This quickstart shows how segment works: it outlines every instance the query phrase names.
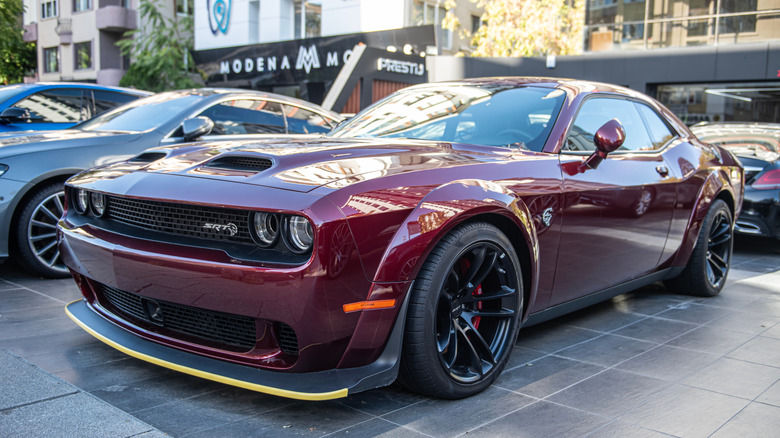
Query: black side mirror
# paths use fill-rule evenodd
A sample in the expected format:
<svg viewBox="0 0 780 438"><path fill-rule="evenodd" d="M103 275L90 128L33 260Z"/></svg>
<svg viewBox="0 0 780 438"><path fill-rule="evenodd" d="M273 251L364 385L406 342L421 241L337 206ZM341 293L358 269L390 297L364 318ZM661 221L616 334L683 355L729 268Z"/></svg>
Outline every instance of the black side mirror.
<svg viewBox="0 0 780 438"><path fill-rule="evenodd" d="M7 123L29 123L31 120L31 116L29 110L27 109L16 107L11 107L4 109L0 115L0 122Z"/></svg>
<svg viewBox="0 0 780 438"><path fill-rule="evenodd" d="M207 117L201 116L184 120L182 125L183 137L185 141L191 141L199 137L210 134L214 126L214 122Z"/></svg>
<svg viewBox="0 0 780 438"><path fill-rule="evenodd" d="M594 141L597 149L583 164L589 168L594 169L606 158L609 153L613 152L621 146L625 140L626 135L621 123L616 119L612 119L600 127L595 134Z"/></svg>

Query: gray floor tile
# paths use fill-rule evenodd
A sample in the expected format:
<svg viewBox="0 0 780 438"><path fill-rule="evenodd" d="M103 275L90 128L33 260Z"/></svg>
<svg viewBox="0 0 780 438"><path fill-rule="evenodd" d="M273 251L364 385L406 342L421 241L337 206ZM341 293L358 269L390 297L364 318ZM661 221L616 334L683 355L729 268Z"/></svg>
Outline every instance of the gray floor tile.
<svg viewBox="0 0 780 438"><path fill-rule="evenodd" d="M532 403L533 399L498 388L492 387L484 392L467 399L453 401L428 399L410 406L383 416L384 419L422 433L433 436L447 437L460 435L469 431L480 425L492 421Z"/></svg>
<svg viewBox="0 0 780 438"><path fill-rule="evenodd" d="M780 321L769 328L764 332L763 331L762 336L769 337L775 339L780 339Z"/></svg>
<svg viewBox="0 0 780 438"><path fill-rule="evenodd" d="M99 390L92 391L91 393L101 399L127 412L132 413L145 409L152 408L169 403L176 403L182 400L225 389L225 385L180 373L166 373L165 375L126 384L119 383Z"/></svg>
<svg viewBox="0 0 780 438"><path fill-rule="evenodd" d="M73 438L75 432L79 438L129 437L154 430L151 426L127 414L116 408L102 402L87 394L78 393L3 412L3 421L2 432L3 436L16 437L53 437Z"/></svg>
<svg viewBox="0 0 780 438"><path fill-rule="evenodd" d="M773 337L769 334L773 326L777 326L780 319L773 317L753 312L743 311L739 310L730 312L719 318L707 324L710 327L725 329L743 333L756 335L760 334L764 336ZM780 339L780 328L778 328L776 338Z"/></svg>
<svg viewBox="0 0 780 438"><path fill-rule="evenodd" d="M29 319L25 321L16 322L5 324L2 331L0 331L0 340L13 339L18 337L19 333L23 333L27 336L43 336L56 337L63 332L72 329L74 324L66 315L62 314L57 317L45 319Z"/></svg>
<svg viewBox="0 0 780 438"><path fill-rule="evenodd" d="M605 370L605 368L598 366L555 356L547 356L531 363L527 366L523 366L509 370L505 370L495 383L495 386L538 398L543 398Z"/></svg>
<svg viewBox="0 0 780 438"><path fill-rule="evenodd" d="M608 424L587 436L587 438L662 438L668 438L670 435L633 425L616 421Z"/></svg>
<svg viewBox="0 0 780 438"><path fill-rule="evenodd" d="M132 383L166 375L172 375L174 371L130 357L124 359L78 369L70 369L56 373L57 376L89 392L118 385L128 386Z"/></svg>
<svg viewBox="0 0 780 438"><path fill-rule="evenodd" d="M414 392L409 391L401 387L399 383L389 387L378 390L367 391L351 395L346 398L337 400L339 403L357 410L373 415L378 416L386 414L427 399L427 397Z"/></svg>
<svg viewBox="0 0 780 438"><path fill-rule="evenodd" d="M429 436L401 426L380 418L375 418L355 425L326 436L329 437L371 437L394 438L406 438L427 437Z"/></svg>
<svg viewBox="0 0 780 438"><path fill-rule="evenodd" d="M657 346L658 345L654 343L608 334L560 351L556 355L594 364L606 367L610 367L636 356Z"/></svg>
<svg viewBox="0 0 780 438"><path fill-rule="evenodd" d="M609 332L638 321L648 316L622 310L621 305L624 301L624 297L620 296L607 301L561 318L565 324L581 328L603 332Z"/></svg>
<svg viewBox="0 0 780 438"><path fill-rule="evenodd" d="M600 335L599 332L579 328L560 324L556 319L545 323L527 328L523 328L520 332L518 343L516 345L521 347L545 352L546 353L552 353L590 339Z"/></svg>
<svg viewBox="0 0 780 438"><path fill-rule="evenodd" d="M54 374L71 370L75 370L112 362L127 359L127 355L93 338L91 342L72 346L58 350L27 355L26 359L44 369Z"/></svg>
<svg viewBox="0 0 780 438"><path fill-rule="evenodd" d="M513 349L512 353L505 367L506 370L519 366L524 366L527 364L547 355L548 354L540 351L523 348L516 345ZM522 339L522 334L520 336Z"/></svg>
<svg viewBox="0 0 780 438"><path fill-rule="evenodd" d="M715 438L744 437L777 437L780 430L780 407L766 405L759 403L751 403L726 424L723 426L710 437Z"/></svg>
<svg viewBox="0 0 780 438"><path fill-rule="evenodd" d="M618 370L608 370L555 394L549 397L548 400L564 405L610 418L616 417L623 413L632 409L641 404L650 396L668 387L669 383L662 380L643 376Z"/></svg>
<svg viewBox="0 0 780 438"><path fill-rule="evenodd" d="M732 351L727 355L730 357L780 368L780 339L776 339L760 336L751 340Z"/></svg>
<svg viewBox="0 0 780 438"><path fill-rule="evenodd" d="M753 335L707 326L703 326L670 341L669 345L713 354L722 355L729 353L742 345L754 337Z"/></svg>
<svg viewBox="0 0 780 438"><path fill-rule="evenodd" d="M661 345L656 348L620 364L615 368L655 378L676 382L698 372L706 366L716 360L719 356L690 350Z"/></svg>
<svg viewBox="0 0 780 438"><path fill-rule="evenodd" d="M717 307L697 304L689 302L682 303L675 307L655 315L661 318L697 324L705 324L715 320L726 314L727 310Z"/></svg>
<svg viewBox="0 0 780 438"><path fill-rule="evenodd" d="M664 343L696 328L697 325L685 322L675 321L653 317L642 320L614 332L614 334L631 338L657 343Z"/></svg>
<svg viewBox="0 0 780 438"><path fill-rule="evenodd" d="M771 367L729 358L722 358L681 382L687 385L720 393L752 400L770 388L776 381L780 380L780 368Z"/></svg>
<svg viewBox="0 0 780 438"><path fill-rule="evenodd" d="M468 437L580 437L596 430L610 420L606 418L552 403L540 401L469 432Z"/></svg>
<svg viewBox="0 0 780 438"><path fill-rule="evenodd" d="M4 382L0 386L0 411L39 401L76 393L78 389L54 377L32 364L23 359L4 350L0 350L0 382ZM22 384L12 384L15 382L25 382Z"/></svg>
<svg viewBox="0 0 780 438"><path fill-rule="evenodd" d="M636 409L623 416L620 421L680 437L707 437L718 429L747 405L750 401L713 392L681 385L677 385L652 397Z"/></svg>
<svg viewBox="0 0 780 438"><path fill-rule="evenodd" d="M763 403L770 404L775 406L780 407L780 381L774 383L771 387L757 398L756 401Z"/></svg>

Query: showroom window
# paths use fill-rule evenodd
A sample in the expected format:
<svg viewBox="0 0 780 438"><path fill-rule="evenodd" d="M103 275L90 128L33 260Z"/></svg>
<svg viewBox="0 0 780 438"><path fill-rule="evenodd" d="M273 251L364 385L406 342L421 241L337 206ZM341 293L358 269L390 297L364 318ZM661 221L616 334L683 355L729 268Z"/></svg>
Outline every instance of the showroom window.
<svg viewBox="0 0 780 438"><path fill-rule="evenodd" d="M294 36L296 39L301 38L320 37L321 33L322 0L314 1L294 0Z"/></svg>
<svg viewBox="0 0 780 438"><path fill-rule="evenodd" d="M59 52L58 47L53 47L49 48L43 48L43 58L44 64L43 69L44 73L54 73L59 71Z"/></svg>
<svg viewBox="0 0 780 438"><path fill-rule="evenodd" d="M775 82L751 83L688 84L680 85L659 85L657 91L657 99L666 106L686 124L691 125L701 122L763 122L780 123L780 86Z"/></svg>
<svg viewBox="0 0 780 438"><path fill-rule="evenodd" d="M74 12L78 12L87 11L92 9L92 0L74 0Z"/></svg>
<svg viewBox="0 0 780 438"><path fill-rule="evenodd" d="M418 26L434 24L437 31L438 41L442 41L441 48L448 49L452 48L452 32L442 27L442 23L447 12L444 7L440 6L444 2L432 1L425 1L415 0L412 4L412 17L411 22L413 26Z"/></svg>
<svg viewBox="0 0 780 438"><path fill-rule="evenodd" d="M41 19L45 19L54 17L58 15L58 0L51 0L47 1L41 1Z"/></svg>
<svg viewBox="0 0 780 438"><path fill-rule="evenodd" d="M74 54L75 58L74 61L75 69L77 70L92 69L92 44L91 40L86 42L78 43L74 44Z"/></svg>

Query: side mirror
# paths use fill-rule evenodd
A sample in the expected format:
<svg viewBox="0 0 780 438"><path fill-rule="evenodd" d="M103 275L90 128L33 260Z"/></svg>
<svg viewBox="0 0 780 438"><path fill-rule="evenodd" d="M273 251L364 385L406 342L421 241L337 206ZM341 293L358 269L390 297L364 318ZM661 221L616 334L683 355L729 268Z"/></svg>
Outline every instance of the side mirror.
<svg viewBox="0 0 780 438"><path fill-rule="evenodd" d="M202 116L184 120L182 127L184 141L191 141L199 137L209 134L212 130L214 126L214 122L207 117Z"/></svg>
<svg viewBox="0 0 780 438"><path fill-rule="evenodd" d="M11 107L4 109L0 115L0 121L4 123L29 123L31 120L31 116L29 110L23 108L15 107Z"/></svg>
<svg viewBox="0 0 780 438"><path fill-rule="evenodd" d="M619 148L625 140L626 135L621 123L616 119L612 119L600 127L595 134L594 141L597 149L583 164L589 168L594 169L606 158L608 154Z"/></svg>

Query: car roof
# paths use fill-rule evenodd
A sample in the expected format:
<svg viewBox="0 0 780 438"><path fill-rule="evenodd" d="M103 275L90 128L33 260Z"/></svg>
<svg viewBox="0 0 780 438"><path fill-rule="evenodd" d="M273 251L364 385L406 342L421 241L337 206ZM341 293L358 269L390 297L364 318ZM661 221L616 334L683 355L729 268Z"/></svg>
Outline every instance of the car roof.
<svg viewBox="0 0 780 438"><path fill-rule="evenodd" d="M104 90L121 92L139 95L150 95L154 93L143 90L132 88L101 85L92 83L72 82L37 82L33 83L10 84L2 87L14 87L31 90L40 89L67 88L87 88L97 90Z"/></svg>
<svg viewBox="0 0 780 438"><path fill-rule="evenodd" d="M232 95L236 97L245 96L257 98L264 98L294 105L301 105L306 106L328 115L340 121L343 117L337 113L326 109L316 104L300 99L288 96L264 91L232 88L212 88L206 87L206 88L175 90L159 93L182 93L209 98L217 98Z"/></svg>

